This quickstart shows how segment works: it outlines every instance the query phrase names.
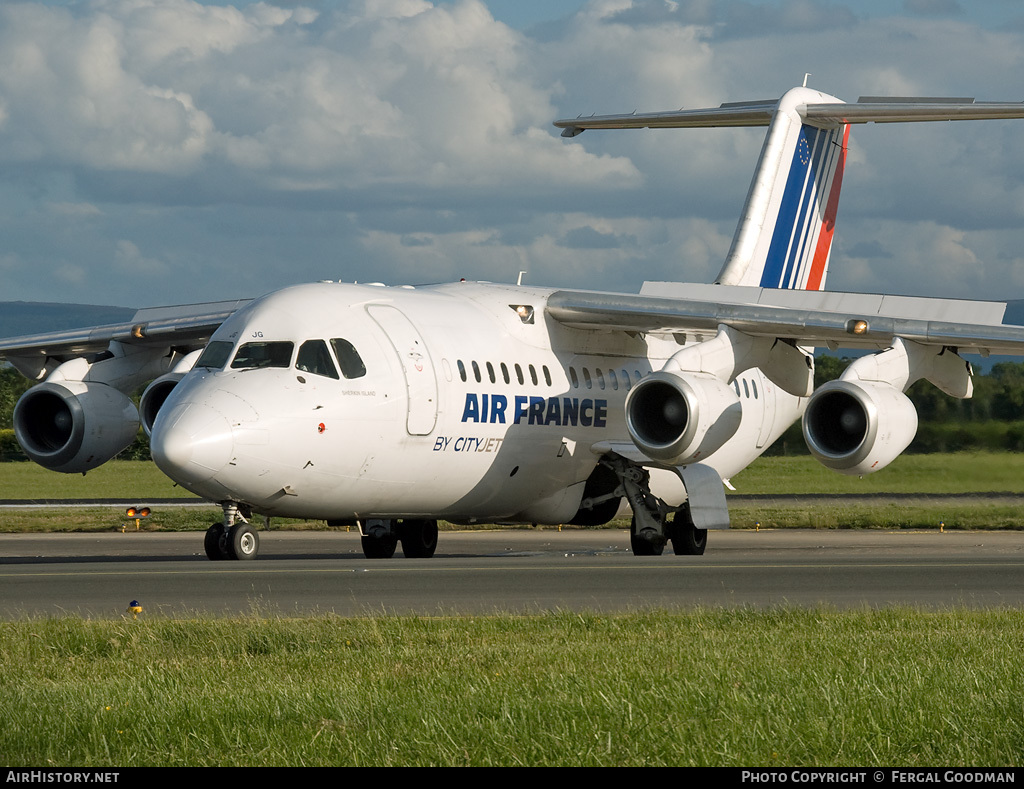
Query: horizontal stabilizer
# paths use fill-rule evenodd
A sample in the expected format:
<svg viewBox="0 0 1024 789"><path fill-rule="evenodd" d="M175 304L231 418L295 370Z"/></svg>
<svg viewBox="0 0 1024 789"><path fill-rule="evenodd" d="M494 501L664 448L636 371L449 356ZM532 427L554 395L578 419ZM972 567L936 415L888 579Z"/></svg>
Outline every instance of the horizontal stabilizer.
<svg viewBox="0 0 1024 789"><path fill-rule="evenodd" d="M978 102L970 98L862 97L857 103L805 103L794 108L806 124L817 126L833 126L844 124L1002 119L1024 118L1024 102ZM571 137L589 129L754 127L770 125L778 101L723 104L716 108L581 117L555 121L554 126L564 129L562 136Z"/></svg>

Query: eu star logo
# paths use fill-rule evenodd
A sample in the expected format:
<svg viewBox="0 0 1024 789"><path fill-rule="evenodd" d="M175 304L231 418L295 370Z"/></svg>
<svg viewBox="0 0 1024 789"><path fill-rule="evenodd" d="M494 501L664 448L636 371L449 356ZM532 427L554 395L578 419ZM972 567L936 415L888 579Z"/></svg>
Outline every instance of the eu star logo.
<svg viewBox="0 0 1024 789"><path fill-rule="evenodd" d="M810 159L810 149L807 141L805 138L801 138L798 143L797 152L800 158L801 164L806 165Z"/></svg>

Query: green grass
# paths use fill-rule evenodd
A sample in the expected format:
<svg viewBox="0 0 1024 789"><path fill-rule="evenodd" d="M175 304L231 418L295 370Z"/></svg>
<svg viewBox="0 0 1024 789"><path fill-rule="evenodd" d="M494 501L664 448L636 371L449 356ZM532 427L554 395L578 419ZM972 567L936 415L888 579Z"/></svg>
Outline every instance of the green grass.
<svg viewBox="0 0 1024 789"><path fill-rule="evenodd" d="M957 453L921 455L902 455L883 470L863 477L849 476L834 472L822 466L810 456L760 458L731 480L737 493L766 495L801 493L824 494L877 493L943 494L985 492L1003 492L1024 493L1024 454L1005 452L965 452Z"/></svg>
<svg viewBox="0 0 1024 789"><path fill-rule="evenodd" d="M136 499L143 503L148 499L197 498L190 492L177 486L150 461L127 461L113 460L85 474L64 474L50 471L32 462L14 462L0 463L0 499L87 499L120 498Z"/></svg>
<svg viewBox="0 0 1024 789"><path fill-rule="evenodd" d="M1020 671L1019 645L1024 637L1024 615L1014 611L932 612L901 609L876 612L780 611L707 611L606 616L560 613L530 617L235 619L88 621L66 619L0 623L0 755L7 766L258 765L986 765L1017 765L1024 754L1024 672Z"/></svg>

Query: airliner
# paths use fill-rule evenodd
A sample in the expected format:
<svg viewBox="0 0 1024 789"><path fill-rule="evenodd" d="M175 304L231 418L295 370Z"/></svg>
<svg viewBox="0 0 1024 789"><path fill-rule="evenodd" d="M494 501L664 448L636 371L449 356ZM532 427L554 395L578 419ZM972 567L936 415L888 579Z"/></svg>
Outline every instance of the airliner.
<svg viewBox="0 0 1024 789"><path fill-rule="evenodd" d="M621 513L631 518L631 548L636 555L704 554L709 530L729 528L725 486L798 419L813 457L838 473L862 475L883 469L909 445L917 429L917 413L904 391L925 378L954 398L972 396L972 366L961 354L1024 353L1024 328L1003 324L1004 303L824 291L852 124L1023 118L1024 103L977 102L972 99L864 97L851 104L803 85L776 99L670 112L580 117L554 123L571 140L586 130L766 126L767 132L730 250L714 283L644 282L637 293L611 293L465 281L416 287L330 282L299 284L250 300L139 310L130 323L2 340L0 355L37 383L21 397L14 412L15 435L28 457L54 472L85 473L114 457L145 429L156 465L175 482L222 509L205 535L205 552L211 560L255 558L259 547L258 518L298 517L357 527L366 558L391 558L400 542L405 557L430 558L437 548L439 518L455 523L604 524ZM813 348L827 346L866 350L837 380L815 389ZM146 384L137 407L130 395Z"/></svg>

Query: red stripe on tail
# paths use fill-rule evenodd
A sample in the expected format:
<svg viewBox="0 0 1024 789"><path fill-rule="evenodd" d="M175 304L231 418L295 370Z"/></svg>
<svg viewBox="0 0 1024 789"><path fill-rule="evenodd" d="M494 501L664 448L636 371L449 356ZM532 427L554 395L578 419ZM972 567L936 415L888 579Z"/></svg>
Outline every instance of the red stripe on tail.
<svg viewBox="0 0 1024 789"><path fill-rule="evenodd" d="M849 133L849 125L845 125L842 147L833 180L824 217L806 286L807 290L821 290L832 241L836 219L847 150Z"/></svg>

